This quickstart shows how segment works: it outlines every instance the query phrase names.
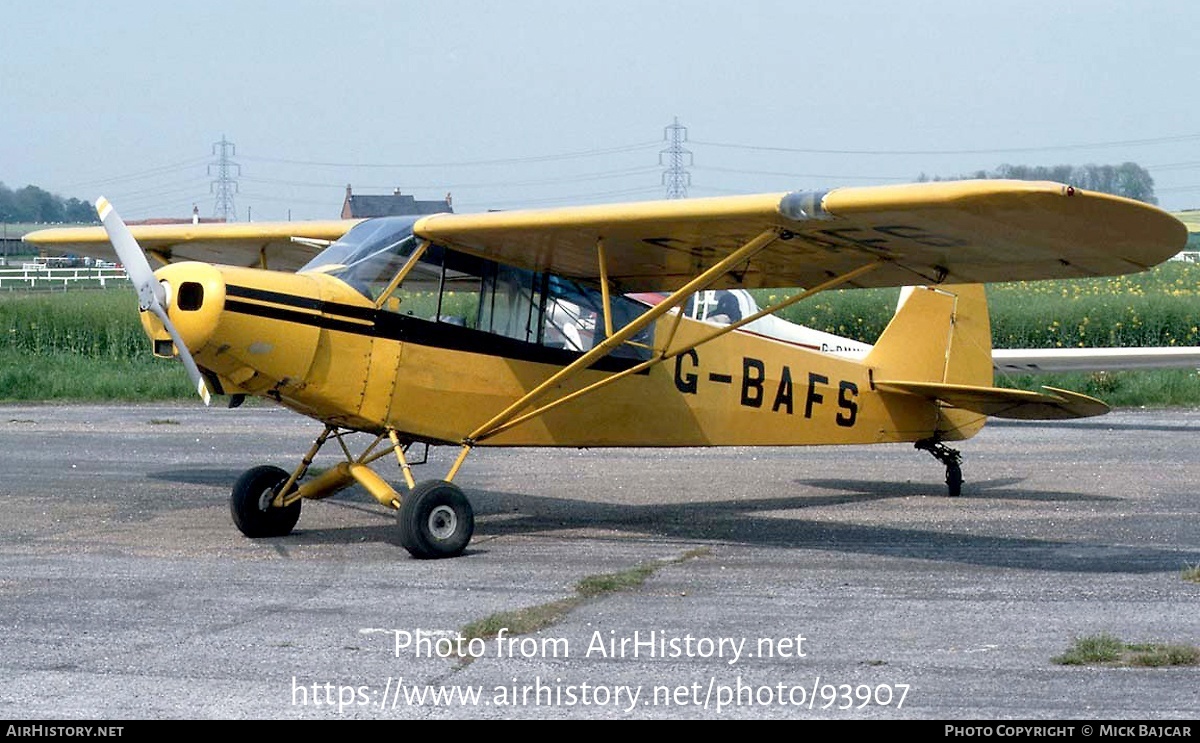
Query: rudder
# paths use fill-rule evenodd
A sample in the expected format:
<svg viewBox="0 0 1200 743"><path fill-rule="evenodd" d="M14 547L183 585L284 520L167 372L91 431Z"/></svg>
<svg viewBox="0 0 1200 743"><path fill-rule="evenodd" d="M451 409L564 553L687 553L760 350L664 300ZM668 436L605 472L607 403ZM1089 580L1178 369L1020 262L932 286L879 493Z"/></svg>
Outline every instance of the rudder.
<svg viewBox="0 0 1200 743"><path fill-rule="evenodd" d="M993 381L990 323L984 286L979 284L916 287L903 302L866 359L876 379L883 379L991 387ZM941 406L936 427L936 437L946 440L968 438L982 428L984 417L972 411Z"/></svg>

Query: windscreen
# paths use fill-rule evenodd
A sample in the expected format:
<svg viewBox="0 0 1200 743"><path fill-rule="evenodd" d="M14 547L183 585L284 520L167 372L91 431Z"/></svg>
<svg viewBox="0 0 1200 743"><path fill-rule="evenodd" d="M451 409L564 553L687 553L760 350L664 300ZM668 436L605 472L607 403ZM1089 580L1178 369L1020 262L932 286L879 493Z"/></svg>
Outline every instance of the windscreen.
<svg viewBox="0 0 1200 743"><path fill-rule="evenodd" d="M321 272L340 278L372 301L388 284L411 255L418 242L411 231L418 216L371 218L355 226L341 238L333 243L302 268L299 272Z"/></svg>

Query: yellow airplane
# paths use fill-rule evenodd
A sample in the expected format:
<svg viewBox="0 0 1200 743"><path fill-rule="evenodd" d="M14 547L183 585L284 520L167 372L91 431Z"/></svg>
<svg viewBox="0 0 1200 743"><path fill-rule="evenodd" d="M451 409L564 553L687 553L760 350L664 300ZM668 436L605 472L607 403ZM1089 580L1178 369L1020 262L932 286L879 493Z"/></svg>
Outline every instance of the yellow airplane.
<svg viewBox="0 0 1200 743"><path fill-rule="evenodd" d="M462 554L475 528L471 505L453 480L476 446L677 446L913 443L944 463L950 495L960 493L960 454L945 443L970 438L990 416L1030 419L1090 416L1108 411L1104 402L1062 389L1035 393L993 387L989 321L982 282L1084 277L1139 272L1176 254L1186 242L1186 228L1170 215L1145 204L1047 182L965 181L522 211L324 222L126 227L106 199L96 204L105 227L46 230L25 237L37 245L94 255L111 240L138 291L144 326L157 356L181 358L206 404L212 389L239 402L247 395L265 396L326 425L294 471L264 465L245 472L231 492L232 520L247 537L283 536L295 527L303 498L325 498L356 482L397 513L400 541L415 558L439 558ZM842 358L740 328L828 288L924 285L910 294L874 346L862 359ZM689 297L705 289L800 287L784 300L721 327L684 316ZM443 480L414 481L407 454L415 442L459 445L461 451ZM345 456L338 466L305 480L316 453L332 438ZM400 493L369 466L394 455L406 484ZM370 433L370 443L352 452L348 434ZM142 250L166 265L153 272Z"/></svg>

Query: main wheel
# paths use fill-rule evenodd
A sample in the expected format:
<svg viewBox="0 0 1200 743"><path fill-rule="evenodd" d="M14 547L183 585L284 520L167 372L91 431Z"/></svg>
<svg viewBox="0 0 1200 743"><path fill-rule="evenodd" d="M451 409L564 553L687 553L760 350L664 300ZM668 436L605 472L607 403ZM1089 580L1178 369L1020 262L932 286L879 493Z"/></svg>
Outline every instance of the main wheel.
<svg viewBox="0 0 1200 743"><path fill-rule="evenodd" d="M474 525L473 510L467 498L457 486L445 481L427 481L418 484L403 500L397 516L400 543L414 557L420 559L433 559L457 556L463 552L472 537Z"/></svg>
<svg viewBox="0 0 1200 743"><path fill-rule="evenodd" d="M270 505L280 487L289 479L289 473L280 468L272 466L259 466L246 471L236 482L231 493L230 506L233 520L238 529L247 537L256 538L285 536L291 532L298 520L301 510L301 500L283 508Z"/></svg>

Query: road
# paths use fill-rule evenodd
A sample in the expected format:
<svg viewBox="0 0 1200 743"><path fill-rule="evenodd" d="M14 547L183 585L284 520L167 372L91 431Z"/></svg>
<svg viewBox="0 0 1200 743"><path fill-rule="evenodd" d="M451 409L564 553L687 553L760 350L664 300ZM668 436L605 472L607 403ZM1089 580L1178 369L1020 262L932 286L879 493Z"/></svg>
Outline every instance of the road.
<svg viewBox="0 0 1200 743"><path fill-rule="evenodd" d="M1200 412L1135 411L1064 424L992 424L962 447L966 482L962 498L945 498L940 464L907 446L680 450L476 450L458 478L478 512L476 536L465 557L418 562L393 543L393 517L357 488L305 507L295 534L283 539L248 541L230 523L227 491L241 471L264 462L291 468L321 429L287 411L265 407L210 411L193 406L0 406L0 628L2 632L0 715L12 719L131 718L462 718L1193 719L1200 706L1200 668L1071 668L1051 662L1077 638L1105 632L1129 642L1200 643L1199 584L1183 580L1182 568L1200 564L1196 446ZM466 646L473 663L446 656L459 629L475 620L572 598L578 580L645 565L655 569L640 587L582 600L538 634ZM443 477L455 451L435 449L417 477ZM316 465L335 464L332 445ZM380 471L398 481L394 465Z"/></svg>

